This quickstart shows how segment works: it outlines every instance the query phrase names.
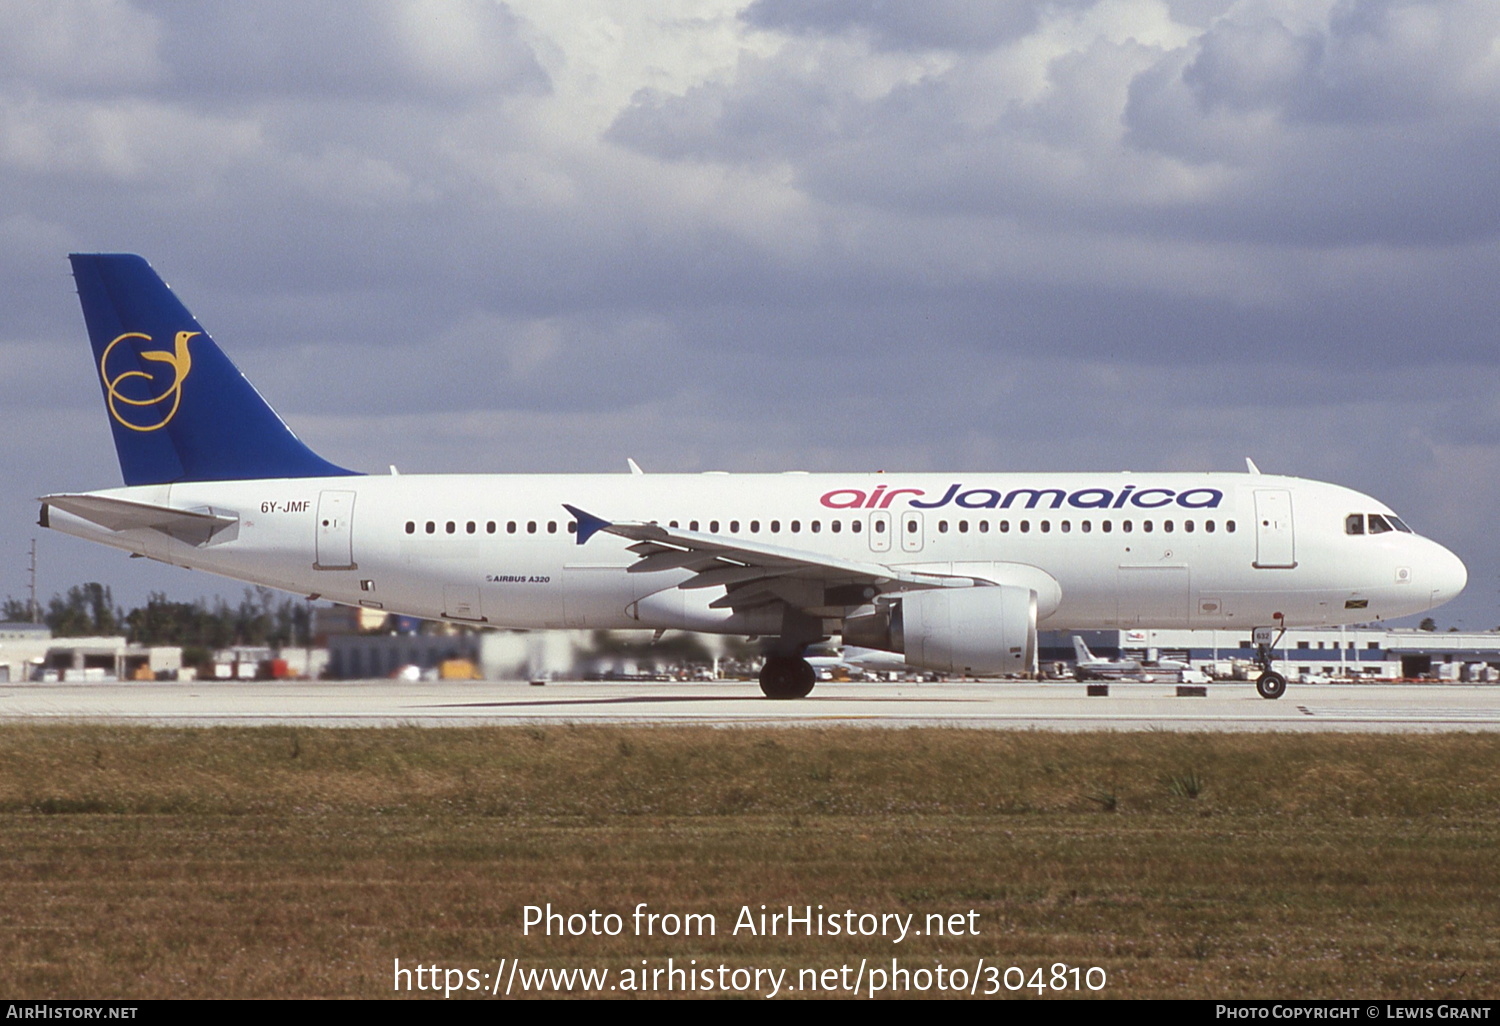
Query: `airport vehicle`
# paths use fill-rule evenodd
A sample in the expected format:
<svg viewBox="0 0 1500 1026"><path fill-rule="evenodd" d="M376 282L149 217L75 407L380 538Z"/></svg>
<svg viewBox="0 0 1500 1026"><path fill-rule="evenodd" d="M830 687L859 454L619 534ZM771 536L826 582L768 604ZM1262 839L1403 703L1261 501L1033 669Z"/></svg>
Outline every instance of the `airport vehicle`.
<svg viewBox="0 0 1500 1026"><path fill-rule="evenodd" d="M1084 473L640 474L495 475L363 475L326 462L293 434L142 258L124 253L70 257L125 487L44 496L41 525L157 560L334 601L457 623L518 628L679 629L760 637L767 648L760 686L770 698L805 697L816 677L803 655L808 645L837 634L845 644L897 653L912 667L953 674L999 675L1035 672L1038 624L1071 629L1122 627L1243 627L1265 637L1258 690L1278 698L1287 682L1269 666L1270 628L1372 621L1425 611L1460 593L1467 571L1454 554L1413 532L1377 500L1336 485L1256 473ZM1371 534L1370 522L1396 528Z"/></svg>
<svg viewBox="0 0 1500 1026"><path fill-rule="evenodd" d="M1093 654L1082 637L1075 635L1072 639L1075 652L1075 679L1080 681L1099 680L1136 680L1153 681L1159 678L1172 677L1180 680L1184 673L1192 670L1191 664L1180 660L1160 659L1150 662L1132 658L1109 660Z"/></svg>

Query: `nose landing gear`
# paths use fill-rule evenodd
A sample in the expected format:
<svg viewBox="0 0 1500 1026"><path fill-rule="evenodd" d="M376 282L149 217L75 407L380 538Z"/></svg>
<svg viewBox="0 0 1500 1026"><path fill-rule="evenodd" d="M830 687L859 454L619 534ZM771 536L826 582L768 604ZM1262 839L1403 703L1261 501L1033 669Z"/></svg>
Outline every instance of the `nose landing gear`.
<svg viewBox="0 0 1500 1026"><path fill-rule="evenodd" d="M1283 626L1273 639L1271 633L1276 628L1255 628L1254 635L1256 650L1255 662L1261 672L1256 681L1256 691L1263 699L1274 700L1283 696L1287 686L1286 678L1272 669L1271 651L1286 633Z"/></svg>
<svg viewBox="0 0 1500 1026"><path fill-rule="evenodd" d="M1267 671L1260 675L1256 682L1256 690L1263 699L1278 699L1285 693L1287 682L1284 676L1273 671Z"/></svg>

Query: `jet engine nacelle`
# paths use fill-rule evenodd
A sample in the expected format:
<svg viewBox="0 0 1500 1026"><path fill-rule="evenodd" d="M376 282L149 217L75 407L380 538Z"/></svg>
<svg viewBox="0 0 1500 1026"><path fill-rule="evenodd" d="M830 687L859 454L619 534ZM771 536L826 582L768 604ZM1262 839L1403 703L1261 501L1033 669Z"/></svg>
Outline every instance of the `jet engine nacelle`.
<svg viewBox="0 0 1500 1026"><path fill-rule="evenodd" d="M1005 585L964 588L945 588L909 593L877 612L846 619L843 639L845 644L902 653L908 665L944 673L974 675L1005 675L1035 672L1037 654L1037 596L1031 589Z"/></svg>

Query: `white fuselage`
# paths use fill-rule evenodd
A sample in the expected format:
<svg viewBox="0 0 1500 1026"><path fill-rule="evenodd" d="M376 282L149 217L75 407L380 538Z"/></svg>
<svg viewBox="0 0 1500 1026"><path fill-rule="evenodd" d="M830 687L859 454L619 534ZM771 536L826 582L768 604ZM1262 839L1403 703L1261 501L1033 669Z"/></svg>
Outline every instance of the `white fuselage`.
<svg viewBox="0 0 1500 1026"><path fill-rule="evenodd" d="M905 570L1028 585L1037 594L1038 619L1051 628L1287 626L1365 622L1422 612L1454 597L1467 581L1462 562L1437 543L1407 531L1350 534L1345 523L1350 514L1390 514L1382 503L1343 487L1300 479L1256 474L793 474L403 475L188 483L115 489L91 494L237 517L235 525L199 545L144 528L111 531L59 509L50 513L50 527L164 561L303 594L423 617L518 628L678 628L772 634L776 629L706 607L724 591L678 592L689 571L626 572L637 559L624 538L601 532L579 546L565 503L613 521L648 521L800 552Z"/></svg>

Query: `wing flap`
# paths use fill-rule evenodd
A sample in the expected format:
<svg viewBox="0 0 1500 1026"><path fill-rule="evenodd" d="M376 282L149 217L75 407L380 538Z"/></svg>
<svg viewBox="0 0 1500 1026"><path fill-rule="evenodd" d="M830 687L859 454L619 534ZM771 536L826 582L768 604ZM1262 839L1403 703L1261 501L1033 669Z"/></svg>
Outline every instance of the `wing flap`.
<svg viewBox="0 0 1500 1026"><path fill-rule="evenodd" d="M732 585L773 576L772 572L763 567L745 566L721 566L702 571L677 586L683 590L692 590Z"/></svg>
<svg viewBox="0 0 1500 1026"><path fill-rule="evenodd" d="M716 565L724 566L718 555L681 549L662 549L645 555L629 567L627 573L647 573L673 569L687 569L698 571Z"/></svg>

